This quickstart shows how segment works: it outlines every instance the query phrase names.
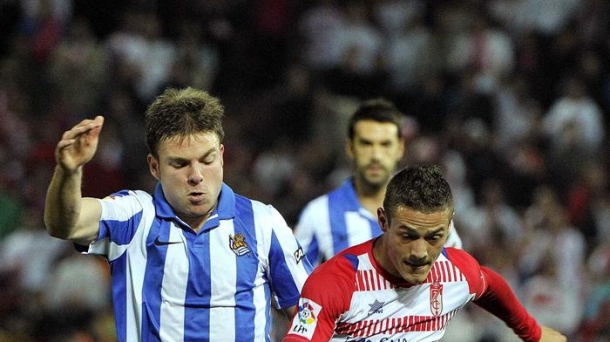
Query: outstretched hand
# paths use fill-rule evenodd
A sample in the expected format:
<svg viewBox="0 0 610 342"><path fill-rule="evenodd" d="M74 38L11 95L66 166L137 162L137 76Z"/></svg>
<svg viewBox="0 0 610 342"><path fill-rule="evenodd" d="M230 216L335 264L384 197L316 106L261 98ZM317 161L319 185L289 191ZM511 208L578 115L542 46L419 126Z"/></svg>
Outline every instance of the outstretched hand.
<svg viewBox="0 0 610 342"><path fill-rule="evenodd" d="M566 342L567 338L557 331L548 327L542 326L541 328L542 332L540 340L540 342Z"/></svg>
<svg viewBox="0 0 610 342"><path fill-rule="evenodd" d="M96 152L99 140L99 136L104 122L104 117L98 116L93 119L85 119L64 133L56 148L55 155L57 164L67 171L74 171L88 162L92 159Z"/></svg>

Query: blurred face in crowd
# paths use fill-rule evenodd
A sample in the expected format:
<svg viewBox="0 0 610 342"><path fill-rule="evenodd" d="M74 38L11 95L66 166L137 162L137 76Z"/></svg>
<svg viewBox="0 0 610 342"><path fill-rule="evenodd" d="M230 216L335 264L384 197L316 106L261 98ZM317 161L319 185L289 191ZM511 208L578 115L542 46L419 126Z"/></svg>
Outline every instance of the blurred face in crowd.
<svg viewBox="0 0 610 342"><path fill-rule="evenodd" d="M375 244L374 251L375 259L381 267L391 274L405 280L411 284L419 284L425 281L434 262L440 254L446 241L452 216L452 209L449 208L445 210L426 213L418 211L406 206L398 206L394 213L388 213L382 208L378 208L378 221L384 233Z"/></svg>
<svg viewBox="0 0 610 342"><path fill-rule="evenodd" d="M363 120L356 123L354 127L354 134L353 139L349 140L347 146L347 152L350 157L354 161L356 170L356 181L364 184L370 187L375 187L380 188L385 186L394 172L398 163L402 158L404 151L404 144L403 140L399 138L398 130L399 128L396 124L388 122L379 122L371 120Z"/></svg>
<svg viewBox="0 0 610 342"><path fill-rule="evenodd" d="M223 181L223 158L224 146L220 143L218 135L212 132L203 132L180 137L173 137L160 141L158 148L158 159L150 154L148 158L149 167L153 176L159 180L166 198L178 217L179 217L197 231L209 216L216 206Z"/></svg>

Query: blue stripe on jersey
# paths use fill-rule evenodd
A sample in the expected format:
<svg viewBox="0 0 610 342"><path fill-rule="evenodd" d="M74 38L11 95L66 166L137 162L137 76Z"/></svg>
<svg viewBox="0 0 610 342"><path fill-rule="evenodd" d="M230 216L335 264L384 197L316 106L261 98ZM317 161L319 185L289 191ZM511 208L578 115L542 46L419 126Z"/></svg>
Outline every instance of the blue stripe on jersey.
<svg viewBox="0 0 610 342"><path fill-rule="evenodd" d="M350 210L354 206L347 199L345 192L339 191L333 191L328 196L328 206L329 206L328 214L330 221L330 228L333 239L333 254L336 254L348 247L347 232L347 226L345 223L345 212ZM329 207L333 206L333 208Z"/></svg>
<svg viewBox="0 0 610 342"><path fill-rule="evenodd" d="M147 247L147 259L144 279L147 279L143 287L142 300L142 336L146 336L151 341L159 341L161 298L161 293L167 249L168 245L160 246L155 246L154 241L157 237L161 240L168 242L171 222L166 220L158 220L159 224L152 224L146 243ZM151 327L154 331L148 331Z"/></svg>
<svg viewBox="0 0 610 342"><path fill-rule="evenodd" d="M310 243L307 248L306 255L307 259L313 264L318 264L324 260L318 260L321 259L321 258L322 253L320 251L316 233L312 235Z"/></svg>
<svg viewBox="0 0 610 342"><path fill-rule="evenodd" d="M123 255L109 263L110 265L111 279L112 283L113 303L118 341L127 341L127 335L126 337L128 327L127 324L127 306L126 289L127 283L126 274L127 256L125 252Z"/></svg>
<svg viewBox="0 0 610 342"><path fill-rule="evenodd" d="M143 217L143 213L141 210L140 212L130 217L127 221L109 220L104 220L100 221L100 231L98 235L98 239L109 237L111 242L113 242L119 245L126 245L130 243Z"/></svg>
<svg viewBox="0 0 610 342"><path fill-rule="evenodd" d="M292 274L287 265L282 247L281 247L276 235L273 231L271 243L270 260L270 272L273 276L272 283L276 294L278 294L278 304L283 308L291 306L298 302L298 299L300 291L290 276ZM286 296L286 294L292 294L292 296Z"/></svg>
<svg viewBox="0 0 610 342"><path fill-rule="evenodd" d="M333 254L335 255L344 249L348 247L348 236L345 217L345 212L357 210L359 208L359 204L354 205L354 198L351 198L348 191L341 191L345 188L342 187L328 194L329 198L328 200L329 206L329 218L333 241Z"/></svg>
<svg viewBox="0 0 610 342"><path fill-rule="evenodd" d="M352 179L345 181L342 186L333 191L328 194L329 216L331 230L333 241L333 254L335 255L350 246L348 235L347 224L345 216L346 212L357 212L361 215L360 211L364 210L359 202ZM371 237L378 237L382 232L377 221L367 215L366 220L368 220Z"/></svg>
<svg viewBox="0 0 610 342"><path fill-rule="evenodd" d="M240 341L254 341L254 324L256 312L253 301L253 290L255 286L255 281L258 269L258 259L257 240L252 203L250 200L240 196L235 196L235 205L237 216L240 220L235 220L234 234L243 234L250 249L250 253L236 258L236 264L237 279L235 299L236 304L235 319L235 336L238 336ZM269 323L266 328L269 329ZM269 287L266 283L264 286Z"/></svg>
<svg viewBox="0 0 610 342"><path fill-rule="evenodd" d="M356 269L357 271L358 267L359 261L357 256L353 254L345 254L344 256L352 265L355 271Z"/></svg>
<svg viewBox="0 0 610 342"><path fill-rule="evenodd" d="M187 242L192 244L188 250L190 263L189 266L189 277L186 290L185 309L185 326L184 341L202 341L209 338L210 322L210 303L212 284L211 286L210 247L210 235L206 233L195 236L187 233L187 237L194 237L192 242L190 238Z"/></svg>

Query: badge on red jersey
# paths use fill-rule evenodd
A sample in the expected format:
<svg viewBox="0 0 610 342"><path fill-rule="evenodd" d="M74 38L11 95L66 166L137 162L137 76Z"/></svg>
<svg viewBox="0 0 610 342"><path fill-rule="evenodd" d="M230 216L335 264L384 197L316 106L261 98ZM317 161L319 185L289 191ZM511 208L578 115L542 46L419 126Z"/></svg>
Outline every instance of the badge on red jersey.
<svg viewBox="0 0 610 342"><path fill-rule="evenodd" d="M322 308L320 305L309 299L305 298L299 299L298 312L294 318L291 326L288 333L302 336L311 339L316 328L318 320L318 316Z"/></svg>
<svg viewBox="0 0 610 342"><path fill-rule="evenodd" d="M431 313L435 316L439 316L442 312L443 308L442 295L443 289L443 285L436 281L430 285L430 307Z"/></svg>

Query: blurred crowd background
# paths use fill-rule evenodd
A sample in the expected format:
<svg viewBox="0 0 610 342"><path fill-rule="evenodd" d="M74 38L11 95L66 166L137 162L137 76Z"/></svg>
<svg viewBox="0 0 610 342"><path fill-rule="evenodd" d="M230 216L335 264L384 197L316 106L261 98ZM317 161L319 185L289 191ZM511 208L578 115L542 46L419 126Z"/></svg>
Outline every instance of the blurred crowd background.
<svg viewBox="0 0 610 342"><path fill-rule="evenodd" d="M49 342L109 342L115 340L106 261L77 254L70 243L50 238L44 230L42 214L46 188L54 167L54 147L63 132L84 118L104 115L106 120L98 152L85 171L84 195L102 197L123 188L152 190L155 182L148 172L143 134L143 114L150 101L168 86L202 88L221 98L226 108L225 181L240 193L276 206L293 226L304 203L341 183L351 172L344 151L346 120L362 99L382 96L392 100L403 113L407 150L404 163L440 163L453 188L456 202L456 226L467 250L506 277L522 301L540 322L564 332L570 341L593 342L610 341L610 197L609 178L610 146L607 133L610 115L610 2L603 0L473 0L455 1L389 0L102 0L0 0L0 341ZM500 322L473 306L454 318L443 341L475 342L514 341Z"/></svg>

